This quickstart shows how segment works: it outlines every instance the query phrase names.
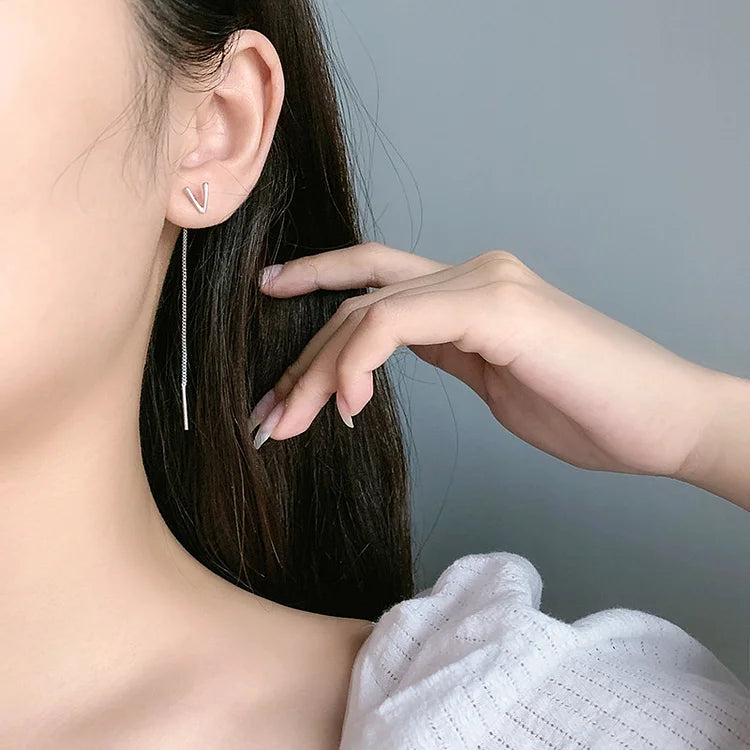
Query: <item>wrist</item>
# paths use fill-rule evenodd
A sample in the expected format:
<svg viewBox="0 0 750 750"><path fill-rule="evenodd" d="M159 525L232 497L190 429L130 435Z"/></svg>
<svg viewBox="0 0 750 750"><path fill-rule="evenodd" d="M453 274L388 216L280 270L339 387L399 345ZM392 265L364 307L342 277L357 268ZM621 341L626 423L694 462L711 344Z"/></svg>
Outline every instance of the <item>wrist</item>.
<svg viewBox="0 0 750 750"><path fill-rule="evenodd" d="M725 498L750 511L750 381L724 372L710 371L706 382L706 397L710 406L706 423L696 443L679 469L672 477L708 491Z"/></svg>

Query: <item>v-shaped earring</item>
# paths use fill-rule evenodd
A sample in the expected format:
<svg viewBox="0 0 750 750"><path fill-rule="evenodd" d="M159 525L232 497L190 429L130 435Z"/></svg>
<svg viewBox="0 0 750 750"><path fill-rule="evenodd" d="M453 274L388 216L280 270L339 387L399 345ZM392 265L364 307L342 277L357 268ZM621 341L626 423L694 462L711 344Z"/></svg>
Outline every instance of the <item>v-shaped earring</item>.
<svg viewBox="0 0 750 750"><path fill-rule="evenodd" d="M187 229L183 227L182 238L182 326L181 332L182 344L182 375L181 382L184 430L188 430L188 419L186 390L187 384L187 290ZM190 188L186 186L185 191L199 213L205 214L208 206L209 188L209 182L203 182L203 205L199 204Z"/></svg>
<svg viewBox="0 0 750 750"><path fill-rule="evenodd" d="M201 214L205 214L207 209L209 190L209 182L204 182L202 186L203 192L203 205L199 204L191 190L190 187L186 187L185 190L195 207Z"/></svg>

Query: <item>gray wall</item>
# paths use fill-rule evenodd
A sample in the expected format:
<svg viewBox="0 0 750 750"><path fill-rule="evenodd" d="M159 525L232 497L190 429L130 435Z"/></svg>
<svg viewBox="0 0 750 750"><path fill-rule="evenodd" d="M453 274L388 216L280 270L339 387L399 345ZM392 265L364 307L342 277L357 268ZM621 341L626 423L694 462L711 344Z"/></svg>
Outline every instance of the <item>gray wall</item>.
<svg viewBox="0 0 750 750"><path fill-rule="evenodd" d="M351 83L362 100L364 114L350 107L351 127L373 211L370 238L453 264L491 248L509 249L557 287L645 334L684 357L716 369L750 378L750 6L746 0L544 0L379 0L323 0L334 49L346 69L339 84L352 103ZM417 569L419 585L428 586L456 556L503 549L529 557L545 579L542 609L566 621L612 605L643 609L674 621L707 645L746 682L750 628L750 514L704 491L669 479L591 472L577 469L524 443L495 422L486 406L462 383L400 350L392 359L414 441L415 548L425 547Z"/></svg>

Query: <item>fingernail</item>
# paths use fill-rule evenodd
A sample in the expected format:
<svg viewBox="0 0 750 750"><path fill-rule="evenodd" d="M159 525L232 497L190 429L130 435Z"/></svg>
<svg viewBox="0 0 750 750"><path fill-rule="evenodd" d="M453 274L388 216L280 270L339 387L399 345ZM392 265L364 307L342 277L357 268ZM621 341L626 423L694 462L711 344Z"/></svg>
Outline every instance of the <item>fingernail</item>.
<svg viewBox="0 0 750 750"><path fill-rule="evenodd" d="M261 425L254 439L254 447L258 450L268 438L280 420L285 408L285 401L277 404L265 420Z"/></svg>
<svg viewBox="0 0 750 750"><path fill-rule="evenodd" d="M264 268L262 272L261 280L260 285L261 288L277 277L283 268L283 264L274 264Z"/></svg>
<svg viewBox="0 0 750 750"><path fill-rule="evenodd" d="M348 427L352 428L354 427L351 415L349 413L348 408L345 404L344 398L337 392L336 402L339 413L341 417L344 422Z"/></svg>
<svg viewBox="0 0 750 750"><path fill-rule="evenodd" d="M249 418L251 431L255 429L268 415L273 407L275 402L275 395L273 387L272 389L268 391L252 409Z"/></svg>

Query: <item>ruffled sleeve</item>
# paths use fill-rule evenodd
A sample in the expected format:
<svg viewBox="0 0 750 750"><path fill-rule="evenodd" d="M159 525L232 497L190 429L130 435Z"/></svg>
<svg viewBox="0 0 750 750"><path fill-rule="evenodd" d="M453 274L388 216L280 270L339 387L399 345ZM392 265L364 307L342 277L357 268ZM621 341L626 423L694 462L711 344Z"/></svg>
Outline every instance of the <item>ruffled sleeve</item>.
<svg viewBox="0 0 750 750"><path fill-rule="evenodd" d="M431 588L390 608L380 617L354 662L340 749L437 750L500 748L621 748L662 750L750 748L750 692L714 655L682 629L654 615L625 609L609 609L567 624L539 611L543 581L527 559L508 552L464 555L445 569Z"/></svg>

